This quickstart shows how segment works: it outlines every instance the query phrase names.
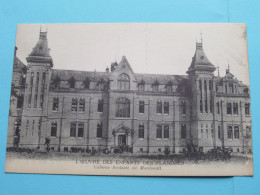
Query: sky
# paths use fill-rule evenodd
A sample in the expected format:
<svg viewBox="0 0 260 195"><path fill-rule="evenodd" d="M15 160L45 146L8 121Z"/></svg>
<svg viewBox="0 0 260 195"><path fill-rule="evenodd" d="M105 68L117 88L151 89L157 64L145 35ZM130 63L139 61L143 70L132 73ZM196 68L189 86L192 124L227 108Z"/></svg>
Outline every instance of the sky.
<svg viewBox="0 0 260 195"><path fill-rule="evenodd" d="M247 46L247 41L245 36L246 28L245 24L201 24L195 23L189 24L175 23L115 23L111 24L107 23L102 24L19 24L17 28L16 41L16 46L18 47L17 56L21 60L26 64L26 59L39 39L39 32L41 27L43 31L48 30L48 42L55 69L63 69L93 71L105 71L106 67L110 67L111 63L115 61L119 62L123 56L126 56L134 72L139 73L185 75L195 52L196 42L201 42L202 38L204 52L212 64L219 68L220 72L220 76L224 76L229 63L231 73L239 80L246 84L249 84L249 78ZM218 73L216 69L215 73L216 77Z"/></svg>

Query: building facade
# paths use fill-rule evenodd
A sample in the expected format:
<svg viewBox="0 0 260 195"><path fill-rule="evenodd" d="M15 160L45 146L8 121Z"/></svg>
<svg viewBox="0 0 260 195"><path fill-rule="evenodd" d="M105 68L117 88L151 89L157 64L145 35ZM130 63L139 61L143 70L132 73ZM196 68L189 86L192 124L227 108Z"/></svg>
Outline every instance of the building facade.
<svg viewBox="0 0 260 195"><path fill-rule="evenodd" d="M239 81L227 69L225 77L214 76L215 67L208 59L204 52L202 43L196 43L196 50L190 66L187 71L187 75L176 75L142 74L134 72L124 55L119 63L114 62L104 72L65 70L54 69L52 58L49 53L47 37L47 32L40 32L39 40L27 58L27 67L15 57L13 76L13 85L12 90L16 90L11 96L9 124L7 146L16 146L28 148L36 148L44 150L46 146L46 139L50 140L50 150L70 151L72 147L91 148L110 148L125 145L131 147L134 153L163 153L167 147L173 153L182 153L186 148L188 144L192 144L199 150L205 152L216 147L231 147L234 152L251 152L251 127L250 104L250 88ZM17 66L17 60L21 63Z"/></svg>

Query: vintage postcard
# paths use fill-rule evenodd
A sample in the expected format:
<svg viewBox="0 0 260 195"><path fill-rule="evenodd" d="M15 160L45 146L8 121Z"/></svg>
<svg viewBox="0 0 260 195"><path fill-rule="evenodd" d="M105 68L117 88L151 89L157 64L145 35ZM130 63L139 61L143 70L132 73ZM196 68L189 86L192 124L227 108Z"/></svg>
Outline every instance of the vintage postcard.
<svg viewBox="0 0 260 195"><path fill-rule="evenodd" d="M246 24L184 24L162 23L123 23L120 24L18 24L13 66L12 87L11 91L5 172L22 173L71 174L92 175L167 176L253 176L252 131Z"/></svg>

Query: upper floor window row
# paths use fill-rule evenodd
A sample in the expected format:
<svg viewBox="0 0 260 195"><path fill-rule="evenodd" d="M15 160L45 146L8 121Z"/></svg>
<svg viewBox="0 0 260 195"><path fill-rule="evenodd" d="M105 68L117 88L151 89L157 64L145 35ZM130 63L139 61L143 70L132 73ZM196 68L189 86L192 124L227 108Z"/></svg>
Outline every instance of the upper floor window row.
<svg viewBox="0 0 260 195"><path fill-rule="evenodd" d="M150 90L147 88L145 87L148 85L143 82L142 82L138 84L138 91L141 92L147 91L158 92L162 92L171 93L175 92L175 87L173 85L169 84L164 85L164 86L162 89L161 86L159 83L155 83L151 85L148 86L151 87Z"/></svg>
<svg viewBox="0 0 260 195"><path fill-rule="evenodd" d="M105 80L102 77L99 81L95 82L92 82L91 84L91 80L88 78L82 81L75 81L77 80L73 77L72 77L67 81L61 81L59 77L57 77L53 79L52 83L52 87L56 89L62 88L79 89L90 89L105 90L107 88L107 84Z"/></svg>

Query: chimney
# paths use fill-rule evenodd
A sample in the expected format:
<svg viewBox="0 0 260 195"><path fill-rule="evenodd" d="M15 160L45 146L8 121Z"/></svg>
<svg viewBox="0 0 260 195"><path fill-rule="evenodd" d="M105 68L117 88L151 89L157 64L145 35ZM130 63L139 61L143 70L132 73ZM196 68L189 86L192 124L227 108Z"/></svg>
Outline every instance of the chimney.
<svg viewBox="0 0 260 195"><path fill-rule="evenodd" d="M226 69L226 74L230 73L229 72L229 69Z"/></svg>
<svg viewBox="0 0 260 195"><path fill-rule="evenodd" d="M109 73L109 68L107 66L106 71L106 73Z"/></svg>
<svg viewBox="0 0 260 195"><path fill-rule="evenodd" d="M117 62L113 62L112 64L111 62L111 72L113 72L116 68L118 66Z"/></svg>

